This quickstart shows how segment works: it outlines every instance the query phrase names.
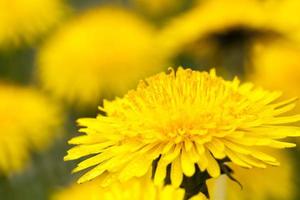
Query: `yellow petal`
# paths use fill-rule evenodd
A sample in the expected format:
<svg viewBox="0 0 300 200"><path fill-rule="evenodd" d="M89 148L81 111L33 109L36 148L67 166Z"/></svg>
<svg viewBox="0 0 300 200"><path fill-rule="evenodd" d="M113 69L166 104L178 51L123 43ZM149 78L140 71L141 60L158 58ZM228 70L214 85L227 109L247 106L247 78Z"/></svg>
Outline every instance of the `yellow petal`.
<svg viewBox="0 0 300 200"><path fill-rule="evenodd" d="M120 173L119 176L120 181L124 182L135 176L138 177L145 175L151 166L152 164L152 158L147 157L146 159L144 156L137 156L128 163L126 165ZM117 160L116 162L118 162Z"/></svg>
<svg viewBox="0 0 300 200"><path fill-rule="evenodd" d="M243 146L243 145L232 142L228 140L223 140L223 141L227 148L231 149L232 151L248 155L249 154L252 152L246 148L248 147ZM243 140L242 138L241 140Z"/></svg>
<svg viewBox="0 0 300 200"><path fill-rule="evenodd" d="M190 154L190 151L187 152L184 147L181 153L181 162L182 170L185 175L190 177L191 176L195 173L195 164Z"/></svg>
<svg viewBox="0 0 300 200"><path fill-rule="evenodd" d="M154 183L157 185L162 186L164 184L164 180L166 176L166 172L167 164L162 158L158 161L157 166L155 172L154 179Z"/></svg>
<svg viewBox="0 0 300 200"><path fill-rule="evenodd" d="M193 147L193 143L189 140L188 139L184 141L184 146L187 151L188 151Z"/></svg>
<svg viewBox="0 0 300 200"><path fill-rule="evenodd" d="M206 156L205 153L203 153L199 155L199 159L197 163L197 164L199 167L201 171L205 171L208 165L208 161Z"/></svg>
<svg viewBox="0 0 300 200"><path fill-rule="evenodd" d="M293 115L293 116L277 117L275 117L271 119L267 122L264 124L283 124L290 123L299 122L300 120L300 115Z"/></svg>
<svg viewBox="0 0 300 200"><path fill-rule="evenodd" d="M89 181L96 177L101 175L102 174L106 171L106 166L102 164L103 165L99 165L95 167L91 170L85 174L77 181L79 184L82 183Z"/></svg>
<svg viewBox="0 0 300 200"><path fill-rule="evenodd" d="M224 149L221 149L220 146L212 141L212 142L205 144L205 145L213 155L214 157L218 159L222 159L226 156L224 152Z"/></svg>
<svg viewBox="0 0 300 200"><path fill-rule="evenodd" d="M183 173L181 167L180 158L179 156L172 162L171 169L171 175L170 173L171 178L171 182L174 187L179 187L183 179Z"/></svg>
<svg viewBox="0 0 300 200"><path fill-rule="evenodd" d="M296 104L291 104L284 106L280 108L277 108L274 112L274 116L277 116L292 110L295 108Z"/></svg>
<svg viewBox="0 0 300 200"><path fill-rule="evenodd" d="M216 177L220 176L220 167L216 160L213 157L207 150L205 154L205 155L208 161L207 170L210 175L215 178Z"/></svg>
<svg viewBox="0 0 300 200"><path fill-rule="evenodd" d="M256 158L265 162L270 163L278 163L276 159L273 157L262 152L258 151L252 150L251 155Z"/></svg>
<svg viewBox="0 0 300 200"><path fill-rule="evenodd" d="M237 153L234 152L229 149L225 149L226 154L230 159L232 162L240 166L248 168L252 168L253 167L241 159L240 158Z"/></svg>
<svg viewBox="0 0 300 200"><path fill-rule="evenodd" d="M204 145L203 144L195 143L196 149L199 155L203 154L205 151Z"/></svg>
<svg viewBox="0 0 300 200"><path fill-rule="evenodd" d="M85 135L81 135L73 138L68 141L69 144L75 144L73 145L80 144L92 144L99 143L107 141L108 140L101 135L96 133L92 133L92 134ZM81 132L87 133L90 129L86 128L82 128L78 131Z"/></svg>
<svg viewBox="0 0 300 200"><path fill-rule="evenodd" d="M168 142L163 148L162 153L163 154L164 154L170 151L175 145L173 141Z"/></svg>
<svg viewBox="0 0 300 200"><path fill-rule="evenodd" d="M267 145L270 147L277 148L281 149L279 148L289 148L296 147L296 144L292 143L284 142L274 140L270 140L272 141Z"/></svg>
<svg viewBox="0 0 300 200"><path fill-rule="evenodd" d="M239 156L242 160L246 162L250 165L260 168L266 168L266 165L261 161L252 157L251 155L247 155L239 154Z"/></svg>
<svg viewBox="0 0 300 200"><path fill-rule="evenodd" d="M181 145L177 144L175 147L175 148L170 149L170 151L166 154L164 156L164 160L168 161L169 163L173 161L180 153L181 149Z"/></svg>
<svg viewBox="0 0 300 200"><path fill-rule="evenodd" d="M73 171L73 173L76 172L80 171L87 168L97 165L102 162L107 160L113 157L113 155L109 152L106 152L99 154L83 161L80 163L78 165Z"/></svg>
<svg viewBox="0 0 300 200"><path fill-rule="evenodd" d="M102 152L103 150L104 149L116 143L114 142L109 141L107 142L97 144L83 145L82 145L74 147L69 150L68 151L68 155L64 157L64 160L72 160L77 159L81 157L85 156Z"/></svg>

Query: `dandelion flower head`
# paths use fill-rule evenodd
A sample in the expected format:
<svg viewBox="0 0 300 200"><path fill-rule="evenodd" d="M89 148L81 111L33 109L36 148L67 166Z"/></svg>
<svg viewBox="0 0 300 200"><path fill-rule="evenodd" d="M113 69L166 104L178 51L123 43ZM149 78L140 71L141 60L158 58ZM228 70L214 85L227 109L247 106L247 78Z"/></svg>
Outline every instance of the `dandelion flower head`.
<svg viewBox="0 0 300 200"><path fill-rule="evenodd" d="M198 43L211 41L216 42L224 36L237 33L242 35L251 40L257 38L262 39L267 37L264 36L275 36L286 37L295 39L299 38L299 28L298 11L300 7L300 2L296 0L277 1L271 0L262 1L252 0L213 0L209 1L201 1L193 8L184 13L172 18L169 21L163 29L159 37L161 42L166 49L175 55L186 49L186 47L192 46Z"/></svg>
<svg viewBox="0 0 300 200"><path fill-rule="evenodd" d="M150 171L154 171L154 183L158 185L163 184L169 167L172 186L180 186L184 176L189 177L193 176L197 170L206 171L212 177L218 177L221 173L220 167L224 158L228 159L237 165L248 168L258 167L263 169L268 165L280 165L276 159L260 150L261 146L276 148L294 147L294 144L277 140L291 136L299 136L300 128L284 125L300 120L300 116L281 116L286 112L293 109L295 99L279 102L274 101L280 97L281 92L271 92L255 87L250 83L241 84L237 77L232 81L227 81L216 75L214 69L209 73L180 68L176 72L172 69L169 74L160 73L140 82L136 90L131 90L122 98L118 98L113 101L106 101L100 109L104 114L100 114L95 118L81 118L78 122L84 135L71 139L68 143L78 145L69 150L65 160L72 160L87 156L92 156L79 163L74 172L93 167L77 181L81 183L99 177L106 176L106 180L117 179L124 182L134 177L141 177ZM155 168L152 164L154 160L158 163Z"/></svg>
<svg viewBox="0 0 300 200"><path fill-rule="evenodd" d="M50 29L53 25L57 24L64 14L66 9L61 0L46 0L42 1L38 0L0 0L0 46L13 45L18 45L22 42L30 42L36 37Z"/></svg>
<svg viewBox="0 0 300 200"><path fill-rule="evenodd" d="M70 199L77 200L92 200L96 199L109 200L168 200L184 200L184 190L182 189L174 188L173 186L159 187L155 186L149 179L141 178L143 179L133 179L129 181L124 183L116 182L112 184L107 187L101 187L97 179L93 181L78 185L79 184L74 184L67 188L57 192L52 196L51 200L66 200ZM205 196L201 193L191 199L192 200L206 200Z"/></svg>
<svg viewBox="0 0 300 200"><path fill-rule="evenodd" d="M184 13L173 18L168 22L161 32L159 37L164 47L175 54L181 51L184 47L218 34L225 34L235 29L242 29L251 30L262 29L266 26L267 17L266 12L263 8L260 1L238 0L213 0L209 1L200 1L198 5Z"/></svg>
<svg viewBox="0 0 300 200"><path fill-rule="evenodd" d="M61 122L61 114L57 106L49 101L42 95L33 89L31 88L22 88L6 84L0 84L0 124L1 128L0 139L0 174L9 175L13 173L18 172L25 167L30 156L30 151L39 151L46 148L58 133L58 128Z"/></svg>
<svg viewBox="0 0 300 200"><path fill-rule="evenodd" d="M119 94L126 91L140 79L145 76L159 71L164 64L164 56L162 52L158 51L154 37L156 32L152 26L128 11L113 7L102 7L85 13L63 27L47 42L41 50L38 57L38 76L44 88L49 91L56 97L70 103L74 103L89 104L97 102L103 93L108 93Z"/></svg>
<svg viewBox="0 0 300 200"><path fill-rule="evenodd" d="M270 89L283 90L286 96L297 96L300 94L300 90L297 86L299 83L300 75L300 65L298 60L300 55L300 48L294 43L288 42L284 40L278 40L280 41L273 42L269 44L264 44L257 42L252 49L253 65L253 73L248 75L248 78L252 81L265 87Z"/></svg>

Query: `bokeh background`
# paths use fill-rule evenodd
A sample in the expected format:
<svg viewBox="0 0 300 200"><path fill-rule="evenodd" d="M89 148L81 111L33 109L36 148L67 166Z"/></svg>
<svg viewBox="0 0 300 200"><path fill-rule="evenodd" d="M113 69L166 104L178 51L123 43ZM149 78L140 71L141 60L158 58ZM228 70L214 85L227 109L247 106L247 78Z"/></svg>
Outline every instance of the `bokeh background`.
<svg viewBox="0 0 300 200"><path fill-rule="evenodd" d="M78 133L75 120L81 117L94 117L98 113L97 106L102 104L104 99L111 100L126 93L129 89L133 89L139 80L172 67L184 66L197 70L217 69L217 73L230 80L237 75L242 81L251 81L264 88L283 91L283 97L291 97L300 96L300 0L294 0L84 0L0 0L0 200L42 200L87 199L84 195L70 196L84 190L72 185L78 176L70 173L76 163L62 161L69 147L66 141ZM282 163L280 167L270 167L265 170L247 170L234 167L234 175L244 186L242 190L238 184L225 177L209 181L211 197L217 200L237 200L270 199L279 200L300 199L300 149L296 148L285 153L272 152ZM300 107L294 111L299 113Z"/></svg>

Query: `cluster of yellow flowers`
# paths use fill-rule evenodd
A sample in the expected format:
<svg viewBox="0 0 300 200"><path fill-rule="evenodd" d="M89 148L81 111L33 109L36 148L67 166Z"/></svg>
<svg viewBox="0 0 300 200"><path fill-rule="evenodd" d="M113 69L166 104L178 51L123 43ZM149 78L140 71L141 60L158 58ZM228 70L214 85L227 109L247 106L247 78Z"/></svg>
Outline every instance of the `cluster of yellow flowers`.
<svg viewBox="0 0 300 200"><path fill-rule="evenodd" d="M139 85L137 93L129 92L123 101L118 99L113 103L105 102L101 111L106 112L106 117L100 115L94 120L79 120L80 125L86 127L81 130L88 135L82 137L83 142L75 138L70 143L80 145L69 151L69 155L65 159L72 159L91 154L99 154L79 164L75 171L81 170L91 166L97 166L81 178L80 182L101 174L127 180L131 176L140 176L148 171L153 160L159 158L153 182L161 184L165 179L167 165L171 163L171 180L174 185L180 185L183 175L192 176L195 171L194 163L197 163L199 168L203 170L207 169L211 176L218 176L220 172L219 165L215 163L214 158L220 159L227 156L235 163L244 167L265 167L264 161L269 164L278 165L275 159L259 152L256 148L249 150L249 145L259 146L263 145L280 148L293 146L289 144L272 141L272 137L276 138L279 136L272 136L268 133L281 133L298 135L296 128L287 127L279 131L277 126L270 126L268 119L265 123L256 114L252 115L258 122L253 124L254 129L248 127L246 132L250 131L259 132L268 132L267 138L251 138L256 134L251 134L250 140L240 136L244 133L237 127L227 127L230 131L238 130L239 137L235 138L233 143L225 137L224 144L220 143L221 139L206 139L211 136L207 130L197 130L203 132L197 144L186 128L192 126L191 124L211 124L203 121L198 112L209 106L204 103L200 104L198 109L194 107L190 108L184 100L197 93L191 89L187 89L191 94L187 93L185 97L179 89L178 99L176 96L163 98L166 88L171 89L173 85L157 77L150 81ZM186 46L217 32L223 32L239 26L250 30L255 29L262 32L266 31L282 33L295 26L279 25L284 19L283 14L289 8L294 9L298 6L295 1L287 3L282 7L277 7L281 12L275 12L271 1L262 5L258 2L245 1L241 2L237 1L214 1L205 3L174 20L157 36L163 52L167 52L171 55L175 55ZM278 97L276 93L266 93L258 89L257 93L268 104ZM106 135L110 131L121 136L120 140L114 137L110 138L96 135L102 133ZM277 105L280 110L294 107L292 101ZM252 87L247 85L245 93L255 99L255 94L251 93ZM264 199L264 194L259 194L261 189L254 193L259 199ZM218 106L212 106L211 111L218 113L225 113L218 110ZM197 116L199 121L193 120L189 123L190 115ZM288 182L290 174L278 178ZM185 88L188 81L183 78L180 83ZM269 119L274 123L288 123L279 120ZM154 80L157 80L157 84L152 91L151 83L155 84ZM236 126L232 118L228 118L228 123L232 123ZM221 99L220 104L225 104L229 101ZM270 113L270 117L277 114L274 105L274 114ZM115 122L115 117L121 117L120 121ZM284 191L279 197L288 196ZM235 109L240 104L233 102ZM255 100L254 107L257 107L259 103ZM149 88L148 93L141 88ZM251 181L245 185L251 187ZM260 188L272 188L273 185ZM182 101L176 102L183 95ZM282 67L284 63L276 63ZM219 13L213 16L209 13ZM106 119L113 117L113 121ZM247 176L240 180L247 180ZM246 144L247 148L240 147ZM216 91L212 89L214 96ZM107 123L112 127L106 127ZM101 143L95 143L99 139ZM133 149L137 151L135 156ZM118 168L123 169L119 173ZM291 170L285 170L288 174ZM200 153L198 148L200 142ZM110 175L105 173L111 171ZM233 5L237 9L232 9ZM273 19L271 24L269 19ZM175 113L171 112L175 108ZM132 109L133 113L129 114Z"/></svg>
<svg viewBox="0 0 300 200"><path fill-rule="evenodd" d="M0 124L1 128L0 139L0 176L8 177L22 172L26 167L30 166L29 162L32 151L43 151L52 144L55 139L59 137L64 119L63 113L59 105L50 100L48 96L44 94L35 87L31 86L21 86L6 80L0 81ZM5 52L7 49L11 50L26 45L35 45L41 36L47 34L53 27L57 26L68 11L62 0L46 0L42 1L36 0L0 0L0 47L1 53ZM1 59L0 69L5 68L5 64Z"/></svg>
<svg viewBox="0 0 300 200"><path fill-rule="evenodd" d="M300 136L300 116L293 113L300 91L297 86L299 82L300 30L299 12L300 0L277 1L273 0L213 0L205 1L195 0L191 3L177 0L131 0L128 7L102 5L73 15L71 20L67 19L69 8L63 0L11 0L0 0L0 49L17 48L25 44L37 47L34 72L29 86L6 83L0 83L0 124L3 130L0 136L0 175L9 176L23 170L28 166L31 151L41 151L51 144L60 134L66 113L61 108L70 105L77 110L99 106L99 114L94 118L79 118L78 123L82 134L69 140L72 147L64 158L65 161L81 159L73 172L86 171L75 184L54 194L52 200L81 199L159 200L178 199L204 200L209 199L250 199L264 199L268 196L281 199L294 197L294 184L290 181L294 171L290 159L284 152L273 150L295 147L294 143L282 139ZM194 57L196 66L202 57L219 58L220 46L236 34L246 40L248 53L243 63L246 73L244 78L251 82L241 83L237 77L230 81L216 75L216 70L204 71L182 67L168 69L169 66L178 66L177 58L186 53ZM274 187L277 181L283 183L281 188ZM240 191L237 182L243 185L245 191ZM154 22L166 16L162 23ZM266 90L254 85L265 86ZM218 60L212 64L224 63Z"/></svg>
<svg viewBox="0 0 300 200"><path fill-rule="evenodd" d="M2 130L0 134L0 145L1 149L0 154L0 174L9 175L21 171L25 167L29 157L29 152L33 150L42 150L50 144L54 137L58 136L59 132L58 128L62 122L62 113L58 106L50 101L43 95L34 89L30 88L24 88L4 83L0 83L0 97L1 101L0 106L0 125Z"/></svg>

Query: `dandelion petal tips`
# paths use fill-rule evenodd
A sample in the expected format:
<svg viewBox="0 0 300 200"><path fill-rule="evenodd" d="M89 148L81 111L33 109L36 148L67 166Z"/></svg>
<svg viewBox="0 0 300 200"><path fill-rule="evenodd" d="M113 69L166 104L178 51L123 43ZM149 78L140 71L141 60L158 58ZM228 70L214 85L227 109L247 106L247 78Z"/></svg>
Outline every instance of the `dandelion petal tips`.
<svg viewBox="0 0 300 200"><path fill-rule="evenodd" d="M217 76L214 69L210 73L195 71L179 67L178 70L171 70L167 73L160 73L140 82L136 90L131 90L122 98L118 98L112 101L105 101L103 107L99 108L107 114L105 115L100 114L95 118L86 118L77 120L83 135L74 138L69 142L77 146L69 150L65 160L72 160L87 156L89 157L78 164L74 172L80 171L88 168L92 168L78 180L79 184L105 175L105 179L116 179L121 181L126 181L135 177L141 177L152 170L154 159L157 163L153 177L155 184L162 185L166 176L167 167L170 166L170 176L172 184L179 186L184 176L188 177L193 176L196 170L207 171L211 177L217 177L221 174L220 165L221 160L228 159L236 165L247 168L264 168L268 165L279 165L278 161L273 157L261 151L259 147L284 148L294 147L294 144L280 141L282 138L300 136L300 128L287 124L300 121L300 115L289 116L283 115L294 107L295 99L279 102L280 92L274 92L266 91L260 88L256 88L250 83L241 84L237 77L232 81L227 81Z"/></svg>

